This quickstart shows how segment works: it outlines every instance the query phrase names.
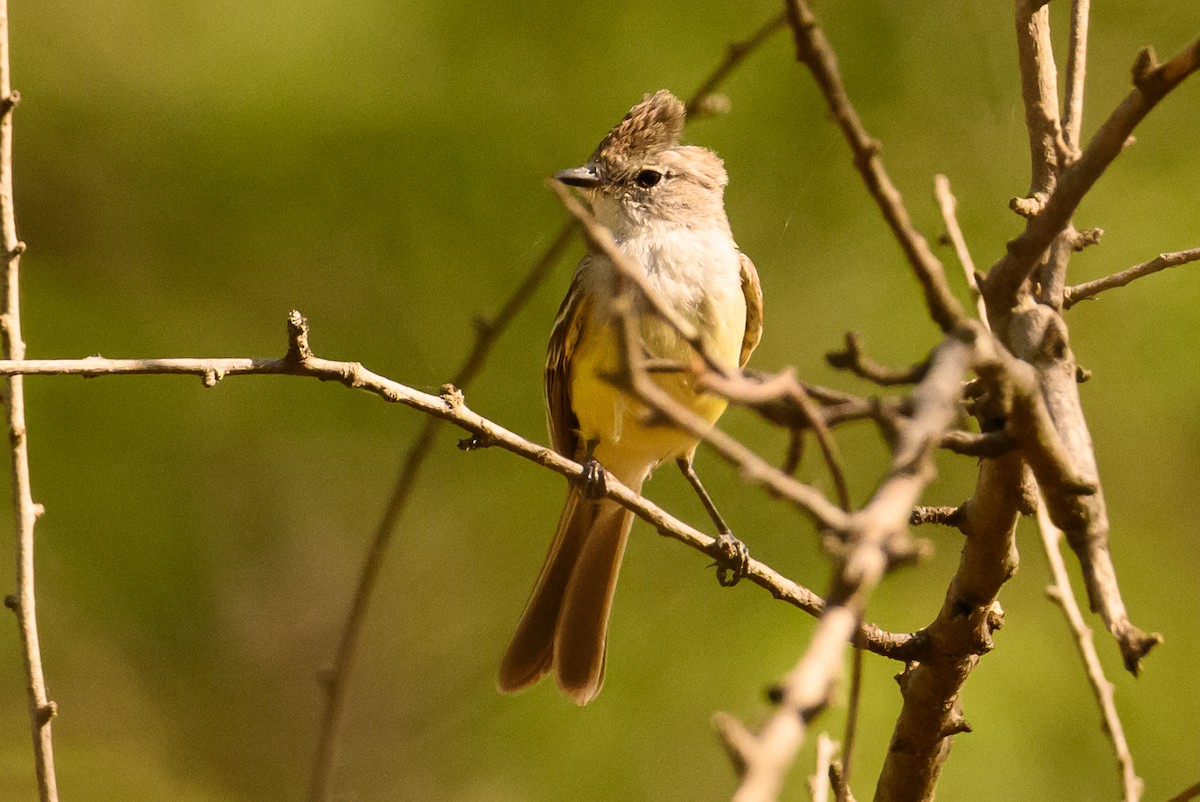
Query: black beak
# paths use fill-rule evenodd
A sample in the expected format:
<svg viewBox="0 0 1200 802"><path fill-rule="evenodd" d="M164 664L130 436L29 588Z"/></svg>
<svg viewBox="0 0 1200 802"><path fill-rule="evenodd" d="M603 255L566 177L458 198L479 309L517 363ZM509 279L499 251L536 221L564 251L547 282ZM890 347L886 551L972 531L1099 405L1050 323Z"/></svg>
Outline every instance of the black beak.
<svg viewBox="0 0 1200 802"><path fill-rule="evenodd" d="M590 164L569 169L555 173L553 177L564 184L577 187L590 189L599 186L601 180L594 165Z"/></svg>

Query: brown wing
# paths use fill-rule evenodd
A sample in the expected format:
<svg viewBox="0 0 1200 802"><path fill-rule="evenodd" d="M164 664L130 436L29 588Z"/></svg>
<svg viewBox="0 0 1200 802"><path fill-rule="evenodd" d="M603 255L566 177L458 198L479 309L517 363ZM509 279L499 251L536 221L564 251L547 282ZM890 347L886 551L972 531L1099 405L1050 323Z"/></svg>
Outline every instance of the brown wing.
<svg viewBox="0 0 1200 802"><path fill-rule="evenodd" d="M763 297L759 278L755 267L750 258L743 253L739 253L741 283L746 305L746 326L740 353L739 365L744 367L753 351L761 339L763 327Z"/></svg>
<svg viewBox="0 0 1200 802"><path fill-rule="evenodd" d="M544 380L547 419L551 445L557 452L572 459L576 459L579 442L579 423L573 411L570 394L570 356L574 350L586 317L587 303L580 285L580 275L586 268L589 258L585 256L578 268L554 322L548 346Z"/></svg>

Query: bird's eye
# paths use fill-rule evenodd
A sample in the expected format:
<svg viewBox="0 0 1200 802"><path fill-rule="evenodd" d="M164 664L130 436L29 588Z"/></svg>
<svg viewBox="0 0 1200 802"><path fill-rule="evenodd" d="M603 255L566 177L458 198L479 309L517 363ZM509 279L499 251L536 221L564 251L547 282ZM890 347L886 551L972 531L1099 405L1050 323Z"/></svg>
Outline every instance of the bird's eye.
<svg viewBox="0 0 1200 802"><path fill-rule="evenodd" d="M663 173L650 169L644 169L637 174L635 178L637 185L643 188L649 188L653 187L659 183L663 177Z"/></svg>

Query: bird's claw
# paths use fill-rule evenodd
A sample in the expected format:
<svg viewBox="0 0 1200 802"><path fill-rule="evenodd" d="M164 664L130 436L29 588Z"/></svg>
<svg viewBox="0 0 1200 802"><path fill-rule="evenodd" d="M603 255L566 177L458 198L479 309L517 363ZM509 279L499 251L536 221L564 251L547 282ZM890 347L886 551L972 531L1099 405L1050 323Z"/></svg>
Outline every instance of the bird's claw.
<svg viewBox="0 0 1200 802"><path fill-rule="evenodd" d="M584 498L594 501L604 497L607 489L606 470L597 460L589 457L582 463L584 470L579 479L580 485Z"/></svg>
<svg viewBox="0 0 1200 802"><path fill-rule="evenodd" d="M729 532L723 532L718 535L713 547L716 562L718 583L723 587L731 587L737 584L740 580L748 575L750 557L747 546Z"/></svg>

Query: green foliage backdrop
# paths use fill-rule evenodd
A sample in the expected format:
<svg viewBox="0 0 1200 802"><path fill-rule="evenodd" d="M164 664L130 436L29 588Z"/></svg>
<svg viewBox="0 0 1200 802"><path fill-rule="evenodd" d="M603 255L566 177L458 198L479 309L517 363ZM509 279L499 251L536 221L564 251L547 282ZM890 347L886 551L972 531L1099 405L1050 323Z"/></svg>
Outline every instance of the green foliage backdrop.
<svg viewBox="0 0 1200 802"><path fill-rule="evenodd" d="M319 355L350 360L427 390L446 381L471 342L473 316L491 313L547 242L562 216L542 179L582 160L633 101L663 86L688 94L735 40L777 11L775 3L450 4L431 2L45 0L11 5L16 118L16 195L30 357L280 355L289 308L308 315ZM320 709L315 675L329 657L365 545L419 417L339 387L286 378L229 379L212 390L189 378L28 379L33 495L48 508L39 526L39 606L49 692L62 708L54 729L64 799L291 800L302 794ZM563 481L501 453L461 454L445 429L386 568L355 677L337 784L356 800L717 799L733 789L732 774L708 724L716 708L752 719L765 709L762 690L793 664L813 623L752 587L721 591L699 555L636 528L613 619L607 688L594 705L578 711L546 685L512 699L494 692L494 668L539 566L563 495ZM1120 671L1115 645L1098 639L1150 800L1164 798L1200 778L1197 493L1200 481L1199 275L1188 266L1072 310L1075 353L1096 376L1083 388L1111 510L1114 556L1135 621L1167 637L1137 682ZM809 380L847 385L821 358L854 328L879 360L908 364L935 341L915 283L855 175L845 148L785 35L779 35L728 82L732 114L690 127L689 139L720 151L732 176L727 205L738 242L757 261L767 298L767 334L753 364L767 370L794 363ZM857 105L924 232L939 233L931 176L948 173L977 262L988 266L1020 225L1005 204L1027 188L1027 156L1008 4L868 2L819 7ZM940 788L943 799L1115 798L1117 776L1064 621L1041 593L1048 579L1035 530L1022 529L1023 568L1002 595L1008 622L963 697L975 734L958 736ZM1076 218L1107 229L1103 244L1076 257L1074 279L1094 278L1168 251L1199 245L1200 85L1193 80L1153 113ZM1197 35L1200 13L1193 0L1112 1L1095 8L1085 134L1125 94L1134 53L1148 43L1167 55ZM467 402L519 432L543 439L540 378L545 338L571 268L564 262L503 340ZM818 590L829 574L811 529L702 454L700 466L728 517L755 555ZM958 533L931 530L936 556L887 580L868 615L889 629L912 630L932 620L958 555ZM15 626L0 638L0 799L32 798L32 768ZM881 764L898 704L890 666L868 655L855 786L863 793ZM863 429L843 438L856 499L865 498L884 461L873 434ZM970 492L974 464L944 455L931 503L958 503ZM694 521L705 519L681 481L664 471L649 492ZM736 411L725 424L769 455L783 455L781 437ZM840 734L842 710L832 708L815 725ZM788 794L800 800L809 745ZM11 547L3 547L0 576L11 577ZM811 454L803 478L825 482Z"/></svg>

